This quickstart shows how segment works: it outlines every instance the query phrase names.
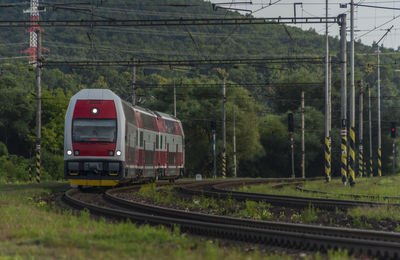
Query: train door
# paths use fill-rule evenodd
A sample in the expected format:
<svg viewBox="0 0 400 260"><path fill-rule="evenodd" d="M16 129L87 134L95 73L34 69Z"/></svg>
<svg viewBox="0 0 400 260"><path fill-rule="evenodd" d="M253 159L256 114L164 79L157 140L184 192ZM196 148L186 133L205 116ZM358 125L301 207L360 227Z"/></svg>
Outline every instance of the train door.
<svg viewBox="0 0 400 260"><path fill-rule="evenodd" d="M169 176L169 144L166 144L167 148L166 155L166 176Z"/></svg>
<svg viewBox="0 0 400 260"><path fill-rule="evenodd" d="M176 144L175 160L176 170L176 176L178 176L178 165L179 161L178 150L179 152L178 148L178 144Z"/></svg>

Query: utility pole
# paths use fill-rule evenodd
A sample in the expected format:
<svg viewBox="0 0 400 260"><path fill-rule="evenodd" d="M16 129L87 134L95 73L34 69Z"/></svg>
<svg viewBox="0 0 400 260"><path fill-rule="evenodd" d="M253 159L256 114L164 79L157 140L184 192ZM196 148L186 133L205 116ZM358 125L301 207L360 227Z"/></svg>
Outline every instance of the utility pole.
<svg viewBox="0 0 400 260"><path fill-rule="evenodd" d="M223 140L223 145L222 150L223 148L222 155L222 178L226 178L226 88L225 84L226 79L224 75L223 80L222 91L223 97L222 116L223 130L222 128Z"/></svg>
<svg viewBox="0 0 400 260"><path fill-rule="evenodd" d="M302 178L305 179L305 117L304 119L305 113L305 108L304 95L304 91L302 91L301 94L301 103L302 121L301 125L302 133L302 164L301 162L302 170Z"/></svg>
<svg viewBox="0 0 400 260"><path fill-rule="evenodd" d="M341 14L340 17L341 21L340 25L341 25L340 29L341 41L340 40L341 46L341 170L342 182L345 186L347 182L347 44L346 21L346 14Z"/></svg>
<svg viewBox="0 0 400 260"><path fill-rule="evenodd" d="M355 186L355 95L354 72L354 0L351 0L351 33L350 56L350 143L349 156L350 154L349 161L349 182L351 186Z"/></svg>
<svg viewBox="0 0 400 260"><path fill-rule="evenodd" d="M233 133L233 166L233 177L237 178L237 173L236 156L236 142L235 119L235 113L234 106L232 106L232 115Z"/></svg>
<svg viewBox="0 0 400 260"><path fill-rule="evenodd" d="M382 175L381 166L382 168L381 157L381 107L380 88L380 60L379 51L380 53L379 46L379 42L377 45L377 92L377 99L378 119L378 157L377 155L378 163L378 176L381 177Z"/></svg>
<svg viewBox="0 0 400 260"><path fill-rule="evenodd" d="M377 155L378 161L378 176L381 177L382 175L381 151L382 150L381 141L381 104L380 91L381 87L380 82L381 84L380 75L380 57L379 53L380 53L379 43L383 40L393 27L393 25L392 25L377 43L377 96L378 116L378 157Z"/></svg>
<svg viewBox="0 0 400 260"><path fill-rule="evenodd" d="M40 157L41 147L41 69L42 65L41 48L41 31L37 29L36 34L38 35L37 40L37 45L36 68L36 99L37 103L36 118L36 180L39 184L40 182L40 165L41 161Z"/></svg>
<svg viewBox="0 0 400 260"><path fill-rule="evenodd" d="M369 176L372 177L373 177L373 163L372 144L372 122L371 103L371 89L369 83L367 85L368 95L368 99L369 123L369 167L370 165Z"/></svg>
<svg viewBox="0 0 400 260"><path fill-rule="evenodd" d="M132 68L132 105L135 106L136 102L135 103L136 96L135 98L136 82L136 67L135 63L136 63L135 61L137 60L133 59L133 62L134 64Z"/></svg>
<svg viewBox="0 0 400 260"><path fill-rule="evenodd" d="M359 81L359 159L358 176L361 177L364 175L364 167L363 148L363 81L361 81L363 80Z"/></svg>
<svg viewBox="0 0 400 260"><path fill-rule="evenodd" d="M330 133L329 120L330 116L329 114L330 110L329 105L329 46L328 29L328 25L329 24L325 23L326 27L325 52L325 145L324 149L325 153L325 172L326 182L330 182L331 178L331 157L330 152L331 154L330 141ZM328 0L326 0L326 17L328 17Z"/></svg>

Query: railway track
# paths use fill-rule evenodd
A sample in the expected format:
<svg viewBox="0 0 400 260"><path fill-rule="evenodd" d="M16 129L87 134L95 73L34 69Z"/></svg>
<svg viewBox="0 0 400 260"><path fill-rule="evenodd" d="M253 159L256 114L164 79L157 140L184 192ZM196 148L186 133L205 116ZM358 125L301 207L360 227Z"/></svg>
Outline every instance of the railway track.
<svg viewBox="0 0 400 260"><path fill-rule="evenodd" d="M346 249L351 253L371 256L386 259L390 258L395 259L400 257L400 234L391 232L370 231L354 229L327 227L299 224L265 221L255 221L230 217L203 214L143 204L131 201L118 197L118 193L125 192L133 189L130 187L107 190L102 196L105 202L100 204L96 204L85 202L77 198L78 190L70 190L65 193L64 201L77 208L87 208L93 213L121 219L129 219L134 222L145 223L153 225L165 225L171 227L179 225L181 231L194 234L259 244L317 251L326 251L330 249ZM209 181L195 184L184 184L182 188L189 189L194 186L206 188L210 186ZM228 185L227 183L221 182L217 185ZM230 182L231 186L235 182Z"/></svg>
<svg viewBox="0 0 400 260"><path fill-rule="evenodd" d="M387 203L371 202L367 201L351 200L320 198L293 196L253 193L240 192L230 189L234 186L240 186L244 184L251 184L255 181L244 182L243 182L218 183L220 184L210 185L205 184L203 185L194 183L194 184L184 186L175 188L177 191L183 194L221 198L230 198L242 201L249 200L266 202L276 206L296 208L305 208L311 205L317 208L325 210L335 210L337 209L346 210L350 208L361 206L380 206L387 205ZM400 207L400 204L391 204L391 205ZM257 183L261 183L259 180Z"/></svg>
<svg viewBox="0 0 400 260"><path fill-rule="evenodd" d="M335 195L345 197L351 197L355 199L374 199L393 200L391 201L398 200L396 201L400 200L400 197L394 196L384 196L376 195L356 194L348 194L343 193L339 194L333 194ZM331 193L317 190L307 189L301 186L300 182L299 184L296 185L296 189L301 191L304 192L316 194L330 195L334 195Z"/></svg>

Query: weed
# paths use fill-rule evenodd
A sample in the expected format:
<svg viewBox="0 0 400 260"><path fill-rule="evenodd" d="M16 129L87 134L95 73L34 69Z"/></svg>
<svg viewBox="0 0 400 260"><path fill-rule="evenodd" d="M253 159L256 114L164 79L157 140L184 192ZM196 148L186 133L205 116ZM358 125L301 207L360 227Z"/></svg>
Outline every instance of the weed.
<svg viewBox="0 0 400 260"><path fill-rule="evenodd" d="M311 204L309 204L308 208L304 209L302 212L301 217L302 215L302 220L307 223L310 223L315 221L318 220L318 215L317 217L316 211L313 205Z"/></svg>

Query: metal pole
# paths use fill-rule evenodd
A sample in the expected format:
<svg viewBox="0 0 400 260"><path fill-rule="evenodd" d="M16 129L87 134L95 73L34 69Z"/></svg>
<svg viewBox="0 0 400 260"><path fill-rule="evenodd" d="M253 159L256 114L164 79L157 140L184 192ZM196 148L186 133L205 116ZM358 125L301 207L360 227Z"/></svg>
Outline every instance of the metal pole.
<svg viewBox="0 0 400 260"><path fill-rule="evenodd" d="M301 93L301 103L302 121L301 125L302 133L302 164L301 162L302 170L302 178L305 179L305 120L304 116L305 112L304 92L303 90Z"/></svg>
<svg viewBox="0 0 400 260"><path fill-rule="evenodd" d="M392 162L393 172L395 172L396 163L395 159L396 161L395 154L395 138L392 138L392 154L393 158Z"/></svg>
<svg viewBox="0 0 400 260"><path fill-rule="evenodd" d="M226 93L225 82L225 78L224 76L223 81L222 91L223 97L222 115L223 127L222 131L223 137L223 141L222 162L222 178L226 178L226 107Z"/></svg>
<svg viewBox="0 0 400 260"><path fill-rule="evenodd" d="M36 180L39 184L40 182L40 165L41 161L40 157L41 147L41 65L42 67L41 60L41 32L42 31L38 30L36 32L38 37L37 38L37 49L36 72L36 99L37 103L36 118Z"/></svg>
<svg viewBox="0 0 400 260"><path fill-rule="evenodd" d="M369 176L372 177L373 175L373 163L372 157L373 159L372 148L372 122L371 103L371 89L369 84L367 84L368 94L368 98L369 122L369 167L370 165Z"/></svg>
<svg viewBox="0 0 400 260"><path fill-rule="evenodd" d="M326 182L330 182L331 178L331 163L330 147L330 143L329 114L329 110L330 112L329 105L329 46L328 29L328 25L326 22L325 49L325 145L324 149L325 153L325 172ZM326 0L326 17L328 17L328 0Z"/></svg>
<svg viewBox="0 0 400 260"><path fill-rule="evenodd" d="M232 106L232 114L233 132L233 177L237 177L237 173L236 156L236 141L235 124L235 113L234 106Z"/></svg>
<svg viewBox="0 0 400 260"><path fill-rule="evenodd" d="M381 88L380 83L381 83L380 76L380 54L379 56L380 51L379 44L386 36L391 30L394 26L393 24L387 31L380 39L377 43L377 71L378 75L376 76L378 77L377 82L377 90L378 120L378 176L382 176L381 152L382 148L381 143L381 107L380 88Z"/></svg>
<svg viewBox="0 0 400 260"><path fill-rule="evenodd" d="M378 119L378 165L378 176L382 176L381 165L382 167L381 160L381 109L380 90L380 59L379 52L380 52L379 48L379 44L378 42L377 51L377 72L378 76L377 83L377 99Z"/></svg>
<svg viewBox="0 0 400 260"><path fill-rule="evenodd" d="M364 167L363 148L363 93L363 84L362 80L360 81L359 82L359 129L359 159L358 176L362 177L365 173L364 172Z"/></svg>
<svg viewBox="0 0 400 260"><path fill-rule="evenodd" d="M351 33L350 56L350 143L349 156L350 154L349 161L349 182L351 186L355 186L355 95L354 72L354 0L351 0Z"/></svg>
<svg viewBox="0 0 400 260"><path fill-rule="evenodd" d="M347 43L346 20L346 14L340 15L341 21L340 34L341 32L341 171L342 181L345 186L347 182Z"/></svg>
<svg viewBox="0 0 400 260"><path fill-rule="evenodd" d="M213 176L215 180L217 176L216 167L216 131L215 127L212 129L213 137ZM214 127L215 125L216 127L216 123L214 123Z"/></svg>
<svg viewBox="0 0 400 260"><path fill-rule="evenodd" d="M291 160L292 172L292 176L290 177L295 178L294 160L294 133L292 132L290 132L291 152Z"/></svg>

